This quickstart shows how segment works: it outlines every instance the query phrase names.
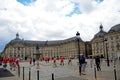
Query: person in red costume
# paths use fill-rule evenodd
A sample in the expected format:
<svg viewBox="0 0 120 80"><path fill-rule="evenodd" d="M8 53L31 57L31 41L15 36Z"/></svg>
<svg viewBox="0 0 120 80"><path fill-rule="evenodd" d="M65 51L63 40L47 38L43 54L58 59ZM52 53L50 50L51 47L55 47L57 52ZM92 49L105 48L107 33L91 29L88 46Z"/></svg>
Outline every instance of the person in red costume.
<svg viewBox="0 0 120 80"><path fill-rule="evenodd" d="M17 60L15 62L18 67L19 67L19 59L15 59Z"/></svg>
<svg viewBox="0 0 120 80"><path fill-rule="evenodd" d="M29 61L30 65L31 67L32 61L31 57Z"/></svg>
<svg viewBox="0 0 120 80"><path fill-rule="evenodd" d="M60 57L60 65L64 65L64 57Z"/></svg>
<svg viewBox="0 0 120 80"><path fill-rule="evenodd" d="M5 70L6 70L8 59L6 56L3 60L3 66Z"/></svg>
<svg viewBox="0 0 120 80"><path fill-rule="evenodd" d="M9 58L10 69L11 71L13 66L14 60L14 58L12 57Z"/></svg>
<svg viewBox="0 0 120 80"><path fill-rule="evenodd" d="M53 67L57 67L56 60L55 56L53 59Z"/></svg>
<svg viewBox="0 0 120 80"><path fill-rule="evenodd" d="M39 59L41 61L43 61L43 57L41 55Z"/></svg>
<svg viewBox="0 0 120 80"><path fill-rule="evenodd" d="M45 58L46 64L48 61L49 57L47 55Z"/></svg>

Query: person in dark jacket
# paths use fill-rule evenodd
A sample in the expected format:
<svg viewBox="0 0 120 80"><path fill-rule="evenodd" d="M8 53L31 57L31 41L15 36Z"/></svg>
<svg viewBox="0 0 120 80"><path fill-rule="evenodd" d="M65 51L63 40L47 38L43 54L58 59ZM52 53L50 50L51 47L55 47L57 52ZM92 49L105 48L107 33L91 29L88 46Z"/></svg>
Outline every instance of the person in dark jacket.
<svg viewBox="0 0 120 80"><path fill-rule="evenodd" d="M33 58L33 64L35 67L35 58Z"/></svg>
<svg viewBox="0 0 120 80"><path fill-rule="evenodd" d="M81 55L81 73L84 75L86 75L85 71L86 67L87 64L86 59L84 55Z"/></svg>
<svg viewBox="0 0 120 80"><path fill-rule="evenodd" d="M97 71L101 71L100 62L100 57L97 55L95 58L95 62L97 69Z"/></svg>

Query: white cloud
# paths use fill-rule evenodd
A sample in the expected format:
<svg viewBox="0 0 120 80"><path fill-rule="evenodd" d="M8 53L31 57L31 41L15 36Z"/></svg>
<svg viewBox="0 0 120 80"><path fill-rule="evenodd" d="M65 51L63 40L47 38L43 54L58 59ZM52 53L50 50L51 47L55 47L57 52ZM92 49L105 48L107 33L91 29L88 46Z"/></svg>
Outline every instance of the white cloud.
<svg viewBox="0 0 120 80"><path fill-rule="evenodd" d="M27 39L46 40L60 39L64 39L75 36L77 30L78 31L81 33L81 38L84 40L91 40L95 34L99 31L99 27L100 23L102 23L104 27L104 30L107 31L113 26L119 23L120 19L120 12L118 12L120 9L120 1L118 0L104 0L103 2L99 3L95 2L95 0L38 0L28 6L25 6L21 4L15 0L0 0L0 30L1 34L5 34L1 36L0 35L1 38L9 34L12 34L12 37L15 37L15 33L19 32L21 37ZM71 17L67 16L65 16L74 10L74 3L78 3L81 5L79 6L82 14L73 14ZM8 36L5 38L9 38Z"/></svg>

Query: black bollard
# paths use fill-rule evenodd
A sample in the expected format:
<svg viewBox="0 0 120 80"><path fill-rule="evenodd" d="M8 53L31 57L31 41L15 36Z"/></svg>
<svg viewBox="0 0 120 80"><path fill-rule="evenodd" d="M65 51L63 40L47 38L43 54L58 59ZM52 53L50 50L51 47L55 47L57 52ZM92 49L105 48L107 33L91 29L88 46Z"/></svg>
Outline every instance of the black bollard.
<svg viewBox="0 0 120 80"><path fill-rule="evenodd" d="M96 67L94 65L94 69L95 79L97 79L96 71Z"/></svg>
<svg viewBox="0 0 120 80"><path fill-rule="evenodd" d="M23 68L23 80L24 80L24 66Z"/></svg>
<svg viewBox="0 0 120 80"><path fill-rule="evenodd" d="M18 77L20 77L20 66L18 66Z"/></svg>
<svg viewBox="0 0 120 80"><path fill-rule="evenodd" d="M117 80L116 69L114 65L114 76L115 80Z"/></svg>
<svg viewBox="0 0 120 80"><path fill-rule="evenodd" d="M79 74L81 77L81 62L79 65Z"/></svg>
<svg viewBox="0 0 120 80"><path fill-rule="evenodd" d="M29 80L31 80L31 70L30 72L31 69L29 67Z"/></svg>
<svg viewBox="0 0 120 80"><path fill-rule="evenodd" d="M52 73L52 80L54 80L54 73Z"/></svg>
<svg viewBox="0 0 120 80"><path fill-rule="evenodd" d="M37 80L39 80L39 69L37 72Z"/></svg>

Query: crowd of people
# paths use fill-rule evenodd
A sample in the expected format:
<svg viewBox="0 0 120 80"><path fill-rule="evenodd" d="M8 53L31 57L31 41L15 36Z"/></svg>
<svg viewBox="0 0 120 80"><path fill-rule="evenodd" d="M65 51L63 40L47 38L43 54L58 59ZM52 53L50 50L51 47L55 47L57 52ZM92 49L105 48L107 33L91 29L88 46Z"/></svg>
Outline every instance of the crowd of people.
<svg viewBox="0 0 120 80"><path fill-rule="evenodd" d="M1 56L0 61L0 62L3 67L5 71L7 69L5 68L9 65L10 66L10 70L15 70L17 66L18 68L19 66L19 58L9 57L11 58L6 57L2 58Z"/></svg>
<svg viewBox="0 0 120 80"><path fill-rule="evenodd" d="M41 56L39 59L39 61L46 61L44 62L49 63L50 60L52 60L54 66L57 67L57 65L56 60L59 60L60 60L60 65L64 65L64 57L61 56L59 59L58 58L56 59L57 58L55 57L51 57L53 58L47 57L49 56L43 57ZM34 67L35 65L36 59L34 58L32 59L31 57L29 60L29 64L32 65L32 63Z"/></svg>
<svg viewBox="0 0 120 80"><path fill-rule="evenodd" d="M19 66L19 64L20 58L16 58L12 57L8 58L9 57L3 57L5 58L0 58L0 61L3 63L0 63L4 65L2 65L5 70L9 63L10 69L11 70L15 70L17 66L18 68ZM65 58L62 56L58 57L60 58L56 57L58 58L54 57L51 57L51 58L47 56L45 57L40 56L39 60L42 61L46 61L44 62L49 63L50 60L52 60L53 64L54 67L58 67L57 66L56 60L59 60L60 64L59 62L59 65L64 66L64 62ZM79 56L81 57L81 64L82 74L85 74L85 70L86 66L85 56L83 55ZM34 58L29 58L29 64L35 66L36 65L35 62L36 64L36 59ZM68 65L72 65L72 59L70 56L68 59Z"/></svg>
<svg viewBox="0 0 120 80"><path fill-rule="evenodd" d="M9 65L10 66L10 70L14 70L21 65L19 65L20 58L16 57L11 57L7 58L9 57L3 57L5 58L0 57L0 67L2 65L5 71L7 69L5 68ZM44 62L49 63L50 59L52 62L54 67L57 67L57 62L56 64L57 60L56 62L57 59L59 61L59 65L64 66L65 62L64 63L65 59L63 56L58 57L60 58L56 57L50 57L48 56L44 57L40 56L39 59L39 61L46 61ZM81 73L82 75L86 75L86 71L84 70L86 70L87 60L86 62L86 57L82 54L81 53L79 57L80 61L79 64L81 68ZM101 71L101 57L99 55L95 55L97 56L92 57L90 61L90 64L95 64L95 65L97 69L97 71ZM35 66L36 64L36 59L34 58L29 58L29 64ZM72 57L71 56L67 58L68 62L68 65L72 65ZM93 63L94 62L96 63Z"/></svg>

